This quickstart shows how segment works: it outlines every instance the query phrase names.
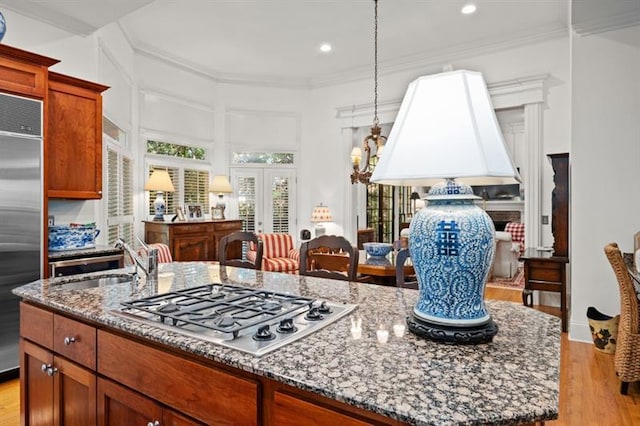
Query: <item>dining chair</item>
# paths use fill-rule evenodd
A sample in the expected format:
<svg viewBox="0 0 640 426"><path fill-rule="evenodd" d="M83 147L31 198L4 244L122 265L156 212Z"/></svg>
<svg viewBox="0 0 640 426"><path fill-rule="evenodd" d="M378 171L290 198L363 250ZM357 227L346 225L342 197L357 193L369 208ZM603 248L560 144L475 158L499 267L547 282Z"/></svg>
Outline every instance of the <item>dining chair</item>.
<svg viewBox="0 0 640 426"><path fill-rule="evenodd" d="M640 324L639 295L634 285L633 280L619 247L616 243L610 243L603 249L613 269L618 283L620 294L621 310L614 359L615 371L621 381L620 393L626 396L630 382L640 381Z"/></svg>
<svg viewBox="0 0 640 426"><path fill-rule="evenodd" d="M403 248L398 251L396 255L396 286L398 287L414 289L418 289L418 283L415 276L409 277L411 278L408 282L405 278L410 278L405 276L405 266L406 262L410 257L410 252L408 248Z"/></svg>
<svg viewBox="0 0 640 426"><path fill-rule="evenodd" d="M306 242L301 245L300 252L300 265L299 274L309 276L341 280L355 281L357 277L357 271L359 256L359 251L345 238L341 236L331 235L322 235Z"/></svg>
<svg viewBox="0 0 640 426"><path fill-rule="evenodd" d="M262 266L263 250L263 242L255 233L239 231L223 236L220 241L219 248L219 261L220 265L237 267L260 270ZM246 242L248 248L249 243L253 243L255 248L255 256L254 260L248 259L244 254L247 250L243 247ZM240 257L237 257L237 253L240 253Z"/></svg>

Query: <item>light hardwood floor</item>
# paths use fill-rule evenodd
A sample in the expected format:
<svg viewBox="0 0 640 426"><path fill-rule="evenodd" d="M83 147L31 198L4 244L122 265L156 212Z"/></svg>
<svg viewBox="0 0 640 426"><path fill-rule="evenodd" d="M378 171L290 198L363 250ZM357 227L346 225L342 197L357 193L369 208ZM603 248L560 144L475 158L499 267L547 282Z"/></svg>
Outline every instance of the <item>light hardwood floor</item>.
<svg viewBox="0 0 640 426"><path fill-rule="evenodd" d="M545 423L552 426L565 425L586 425L627 426L640 425L640 383L631 383L627 397L619 394L620 383L614 373L613 356L596 351L592 344L573 342L569 341L566 333L562 333L561 348L560 409L559 420ZM13 380L0 384L0 426L15 426L19 424L19 380ZM521 291L507 288L487 287L486 298L521 303ZM536 307L541 310L558 316L558 308Z"/></svg>

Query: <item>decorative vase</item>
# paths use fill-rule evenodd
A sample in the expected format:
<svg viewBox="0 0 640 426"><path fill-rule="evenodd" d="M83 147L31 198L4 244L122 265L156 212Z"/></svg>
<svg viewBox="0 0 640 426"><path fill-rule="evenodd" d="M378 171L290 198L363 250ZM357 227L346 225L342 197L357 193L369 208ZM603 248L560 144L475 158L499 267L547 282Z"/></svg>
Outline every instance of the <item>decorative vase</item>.
<svg viewBox="0 0 640 426"><path fill-rule="evenodd" d="M1 42L6 32L6 21L2 13L0 11L0 42Z"/></svg>
<svg viewBox="0 0 640 426"><path fill-rule="evenodd" d="M615 353L620 315L612 316L614 317L602 313L594 307L588 307L587 311L587 315L589 326L594 344L596 350L606 353L611 354Z"/></svg>
<svg viewBox="0 0 640 426"><path fill-rule="evenodd" d="M437 340L442 340L452 343L478 343L490 341L497 332L497 328L484 304L484 290L495 251L494 225L487 213L474 204L475 196L470 186L458 183L450 179L432 187L427 197L428 203L426 207L418 211L411 222L409 244L420 291L418 300L413 311L413 317L408 320L410 329L418 334Z"/></svg>

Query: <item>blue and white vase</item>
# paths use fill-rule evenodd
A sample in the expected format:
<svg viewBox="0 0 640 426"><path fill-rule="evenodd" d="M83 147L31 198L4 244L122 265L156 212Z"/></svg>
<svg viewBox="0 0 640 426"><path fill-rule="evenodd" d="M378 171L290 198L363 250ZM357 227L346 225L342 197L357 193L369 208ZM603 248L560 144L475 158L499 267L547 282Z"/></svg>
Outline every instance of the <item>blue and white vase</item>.
<svg viewBox="0 0 640 426"><path fill-rule="evenodd" d="M495 251L495 229L492 221L485 211L474 204L475 196L470 186L448 180L442 184L434 185L426 198L428 202L426 207L418 211L411 222L409 246L420 289L419 297L414 309L414 317L428 323L452 327L474 327L487 324L491 319L484 302L484 290Z"/></svg>
<svg viewBox="0 0 640 426"><path fill-rule="evenodd" d="M0 11L0 42L1 42L6 32L6 21L2 13Z"/></svg>

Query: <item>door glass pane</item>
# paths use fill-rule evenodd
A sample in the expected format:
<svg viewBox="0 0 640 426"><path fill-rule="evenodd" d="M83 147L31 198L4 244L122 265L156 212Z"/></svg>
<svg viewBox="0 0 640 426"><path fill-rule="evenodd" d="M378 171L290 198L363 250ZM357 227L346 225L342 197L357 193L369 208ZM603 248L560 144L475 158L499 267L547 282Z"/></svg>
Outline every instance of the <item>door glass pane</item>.
<svg viewBox="0 0 640 426"><path fill-rule="evenodd" d="M286 177L277 176L272 179L271 185L272 207L273 214L272 229L274 233L289 233L289 179Z"/></svg>
<svg viewBox="0 0 640 426"><path fill-rule="evenodd" d="M239 176L237 179L238 197L238 215L239 219L243 220L243 231L256 232L256 177Z"/></svg>

